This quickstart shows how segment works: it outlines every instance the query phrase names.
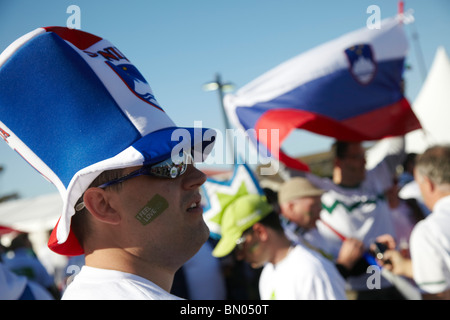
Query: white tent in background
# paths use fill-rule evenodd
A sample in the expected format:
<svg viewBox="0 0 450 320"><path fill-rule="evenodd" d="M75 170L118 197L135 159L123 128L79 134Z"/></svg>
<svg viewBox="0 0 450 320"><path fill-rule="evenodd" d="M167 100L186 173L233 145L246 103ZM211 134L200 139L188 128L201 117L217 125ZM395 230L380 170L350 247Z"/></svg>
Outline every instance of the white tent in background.
<svg viewBox="0 0 450 320"><path fill-rule="evenodd" d="M425 82L412 106L415 113L422 125L423 129L416 130L406 135L406 148L407 152L422 153L429 146L440 143L450 143L450 128L449 124L450 114L450 59L443 47L438 47L434 60L428 74Z"/></svg>
<svg viewBox="0 0 450 320"><path fill-rule="evenodd" d="M53 229L62 211L63 203L59 193L53 193L31 198L21 199L12 201L8 201L0 204L0 225L9 227L16 230L30 233Z"/></svg>
<svg viewBox="0 0 450 320"><path fill-rule="evenodd" d="M0 204L0 225L3 226L8 227L21 232L25 232L30 234L30 239L35 247L39 248L47 242L48 238L47 231L53 229L62 211L63 202L59 193L53 193L30 198L21 199L5 202Z"/></svg>
<svg viewBox="0 0 450 320"><path fill-rule="evenodd" d="M450 144L450 128L449 124L450 114L450 59L443 47L438 47L436 54L426 79L416 99L412 105L412 108L421 123L423 129L414 130L406 135L406 151L409 153L422 153L428 147L434 144L442 143L446 143ZM381 140L368 150L367 155L367 167L371 168L378 163L387 151L387 141Z"/></svg>

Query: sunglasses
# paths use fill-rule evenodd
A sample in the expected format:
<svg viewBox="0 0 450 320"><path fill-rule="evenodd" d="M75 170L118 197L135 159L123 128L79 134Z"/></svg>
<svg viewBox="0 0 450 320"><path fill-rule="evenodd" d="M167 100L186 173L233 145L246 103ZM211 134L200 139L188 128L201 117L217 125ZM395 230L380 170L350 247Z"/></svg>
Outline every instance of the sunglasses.
<svg viewBox="0 0 450 320"><path fill-rule="evenodd" d="M169 158L161 162L151 165L145 165L139 169L132 172L124 176L110 181L98 186L98 188L105 188L115 184L121 183L127 180L143 175L164 178L174 179L182 175L186 171L188 163L193 163L193 159L191 154L185 152L175 159Z"/></svg>
<svg viewBox="0 0 450 320"><path fill-rule="evenodd" d="M235 249L236 247L237 251L241 251L245 248L244 247L247 237L246 235L242 235L241 237L236 240L235 245L236 243Z"/></svg>

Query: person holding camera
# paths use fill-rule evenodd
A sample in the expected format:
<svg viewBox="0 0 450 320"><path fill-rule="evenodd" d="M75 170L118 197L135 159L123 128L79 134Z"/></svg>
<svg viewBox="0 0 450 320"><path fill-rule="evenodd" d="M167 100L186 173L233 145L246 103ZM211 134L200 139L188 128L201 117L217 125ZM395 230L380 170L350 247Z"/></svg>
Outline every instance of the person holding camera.
<svg viewBox="0 0 450 320"><path fill-rule="evenodd" d="M400 252L392 249L385 252L380 263L395 274L406 276L413 279L421 291L423 299L441 299L450 300L450 231L448 227L450 223L450 146L439 145L428 148L422 155L417 157L414 173L415 179L419 186L425 203L432 213L415 225L410 238L410 247L411 259L403 257ZM396 248L393 243L387 247Z"/></svg>
<svg viewBox="0 0 450 320"><path fill-rule="evenodd" d="M325 191L321 198L322 208L320 219L317 223L317 228L322 237L326 239L331 254L336 260L343 245L345 239L353 238L362 241L365 249L369 250L370 246L378 236L385 234L395 235L391 212L384 194L385 190L392 185L392 178L396 171L396 167L405 159L405 143L404 136L389 138L387 142L387 150L383 159L373 168L369 170L366 169L365 149L362 142L346 141L337 141L332 145L333 163L333 171L332 178L320 177L308 172L291 172L291 176L304 176L315 186ZM371 273L366 271L346 278L348 286L348 295L359 300L387 299L392 300L401 300L405 298L397 288L385 277L381 276L380 287L376 289L369 288Z"/></svg>

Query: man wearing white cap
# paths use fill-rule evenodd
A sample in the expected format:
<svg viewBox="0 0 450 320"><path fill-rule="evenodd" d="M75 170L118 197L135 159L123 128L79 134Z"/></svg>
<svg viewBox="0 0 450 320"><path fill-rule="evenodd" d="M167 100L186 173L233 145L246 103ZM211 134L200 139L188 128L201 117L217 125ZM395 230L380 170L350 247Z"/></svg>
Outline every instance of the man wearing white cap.
<svg viewBox="0 0 450 320"><path fill-rule="evenodd" d="M177 299L169 293L175 271L198 251L210 233L203 220L199 189L207 177L193 166L193 160L202 162L211 150L215 136L215 131L201 128L178 128L158 103L147 81L121 51L106 40L83 31L59 27L37 28L17 40L0 55L0 132L5 141L58 188L63 200L63 212L49 240L49 247L55 252L70 256L85 254L86 264L65 291L63 299Z"/></svg>
<svg viewBox="0 0 450 320"><path fill-rule="evenodd" d="M320 213L322 209L321 200L321 196L325 192L311 184L308 179L301 177L293 177L282 184L278 191L278 202L280 207L282 224L287 236L293 241L303 243L335 262L336 266L345 279L352 273L365 272L368 265L364 261L360 261L364 252L364 247L362 241L352 238L348 238L343 242L336 259L330 254L332 247L324 237L318 232L316 223L320 222ZM355 265L357 266L354 270Z"/></svg>

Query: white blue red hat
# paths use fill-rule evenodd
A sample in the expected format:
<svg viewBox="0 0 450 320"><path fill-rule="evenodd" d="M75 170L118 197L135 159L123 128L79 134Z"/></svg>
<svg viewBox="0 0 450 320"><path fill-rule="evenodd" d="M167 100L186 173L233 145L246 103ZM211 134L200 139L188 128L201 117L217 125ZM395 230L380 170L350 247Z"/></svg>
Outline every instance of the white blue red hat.
<svg viewBox="0 0 450 320"><path fill-rule="evenodd" d="M148 83L137 69L120 50L105 39L79 30L60 27L47 27L37 29L23 36L11 44L0 56L0 136L31 165L56 186L63 199L63 212L49 240L49 247L55 252L66 255L83 255L83 250L70 228L71 218L75 213L74 205L95 178L103 171L134 166L156 163L171 157L172 150L191 151L193 147L195 161L203 161L211 150L215 136L215 130L203 128L178 128L157 102Z"/></svg>

